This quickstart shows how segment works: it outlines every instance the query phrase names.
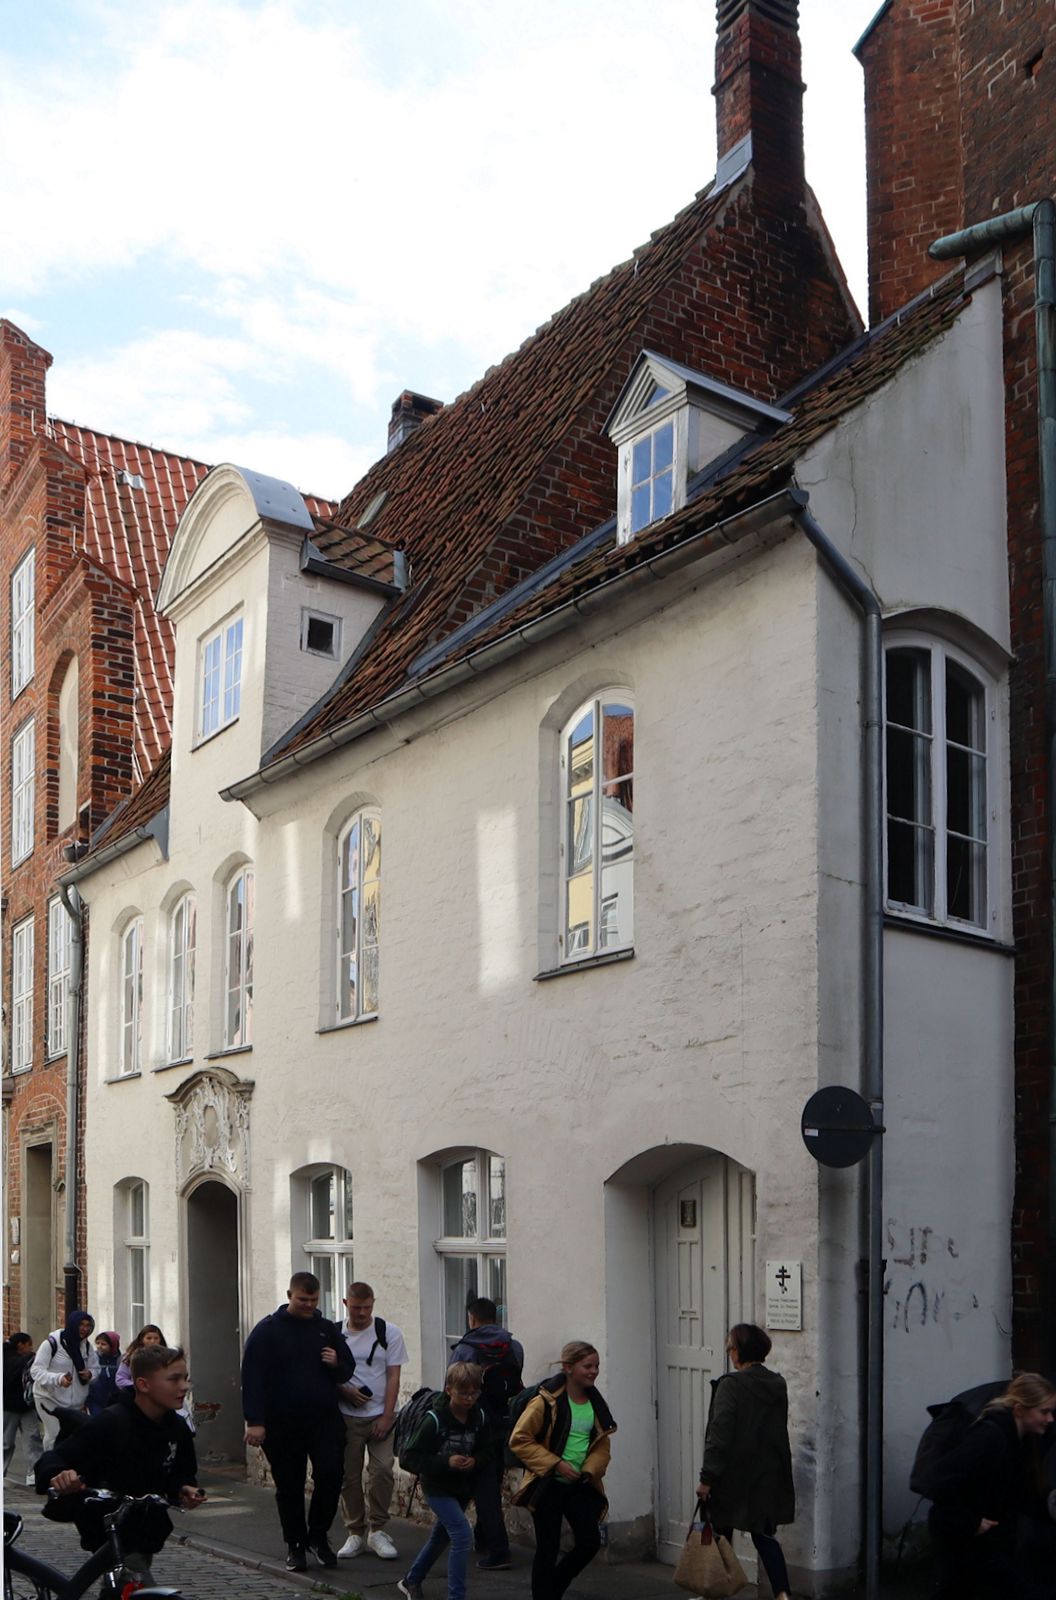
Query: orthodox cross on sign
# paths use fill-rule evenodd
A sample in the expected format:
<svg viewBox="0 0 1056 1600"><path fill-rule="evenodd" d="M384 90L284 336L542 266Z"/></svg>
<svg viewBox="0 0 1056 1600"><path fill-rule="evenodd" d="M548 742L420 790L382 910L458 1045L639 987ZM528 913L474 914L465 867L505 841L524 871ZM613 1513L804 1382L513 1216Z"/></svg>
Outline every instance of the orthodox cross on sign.
<svg viewBox="0 0 1056 1600"><path fill-rule="evenodd" d="M780 1286L780 1291L782 1295L786 1295L788 1291L787 1286L791 1279L792 1275L783 1263L775 1274L775 1278Z"/></svg>

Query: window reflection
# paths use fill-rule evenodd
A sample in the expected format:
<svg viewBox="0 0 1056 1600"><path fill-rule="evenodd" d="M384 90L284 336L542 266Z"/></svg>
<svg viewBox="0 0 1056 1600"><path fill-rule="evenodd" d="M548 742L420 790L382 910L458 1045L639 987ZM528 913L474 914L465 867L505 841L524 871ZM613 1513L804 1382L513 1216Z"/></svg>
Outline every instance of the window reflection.
<svg viewBox="0 0 1056 1600"><path fill-rule="evenodd" d="M595 702L578 715L566 740L565 908L564 954L566 958L629 945L633 940L633 845L634 711L624 700ZM601 738L596 742L595 730L601 728Z"/></svg>

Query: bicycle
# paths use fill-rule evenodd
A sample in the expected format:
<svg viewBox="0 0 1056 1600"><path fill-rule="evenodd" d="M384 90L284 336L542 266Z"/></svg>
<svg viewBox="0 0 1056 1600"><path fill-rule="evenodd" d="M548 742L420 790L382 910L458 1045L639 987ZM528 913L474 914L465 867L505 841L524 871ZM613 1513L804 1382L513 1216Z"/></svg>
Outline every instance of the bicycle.
<svg viewBox="0 0 1056 1600"><path fill-rule="evenodd" d="M87 1492L87 1503L113 1504L114 1509L104 1513L107 1542L91 1555L77 1572L68 1577L48 1563L15 1547L23 1525L21 1514L4 1511L4 1600L77 1600L87 1594L97 1579L103 1580L99 1596L114 1600L184 1600L178 1589L145 1585L141 1577L126 1568L120 1529L134 1508L150 1504L168 1509L170 1502L154 1494L137 1497L116 1494L98 1488Z"/></svg>

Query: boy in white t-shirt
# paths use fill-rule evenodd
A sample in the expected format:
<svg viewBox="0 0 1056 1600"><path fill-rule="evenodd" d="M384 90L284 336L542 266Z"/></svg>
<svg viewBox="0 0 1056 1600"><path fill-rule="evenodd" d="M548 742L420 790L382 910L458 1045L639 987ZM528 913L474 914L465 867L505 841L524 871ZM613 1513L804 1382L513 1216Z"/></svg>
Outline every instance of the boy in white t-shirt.
<svg viewBox="0 0 1056 1600"><path fill-rule="evenodd" d="M348 1538L338 1552L340 1558L352 1558L366 1549L384 1560L397 1558L396 1546L384 1530L389 1517L394 1478L394 1447L392 1435L402 1367L408 1356L400 1328L374 1315L374 1293L370 1285L358 1281L350 1286L344 1302L347 1314L343 1334L355 1366L350 1382L339 1387L339 1404L345 1420L346 1444L341 1510ZM368 1458L369 1524L363 1484L365 1454Z"/></svg>

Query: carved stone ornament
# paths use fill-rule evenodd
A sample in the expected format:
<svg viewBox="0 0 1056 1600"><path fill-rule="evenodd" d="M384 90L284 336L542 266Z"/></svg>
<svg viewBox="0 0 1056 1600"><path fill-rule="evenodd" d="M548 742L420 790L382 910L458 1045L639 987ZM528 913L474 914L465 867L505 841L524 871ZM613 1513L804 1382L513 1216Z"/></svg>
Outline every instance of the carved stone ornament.
<svg viewBox="0 0 1056 1600"><path fill-rule="evenodd" d="M225 1068L213 1068L195 1073L166 1097L174 1104L176 1175L177 1187L182 1189L187 1182L201 1173L214 1172L225 1177L244 1191L250 1187L250 1101L254 1086L253 1081L241 1080Z"/></svg>

